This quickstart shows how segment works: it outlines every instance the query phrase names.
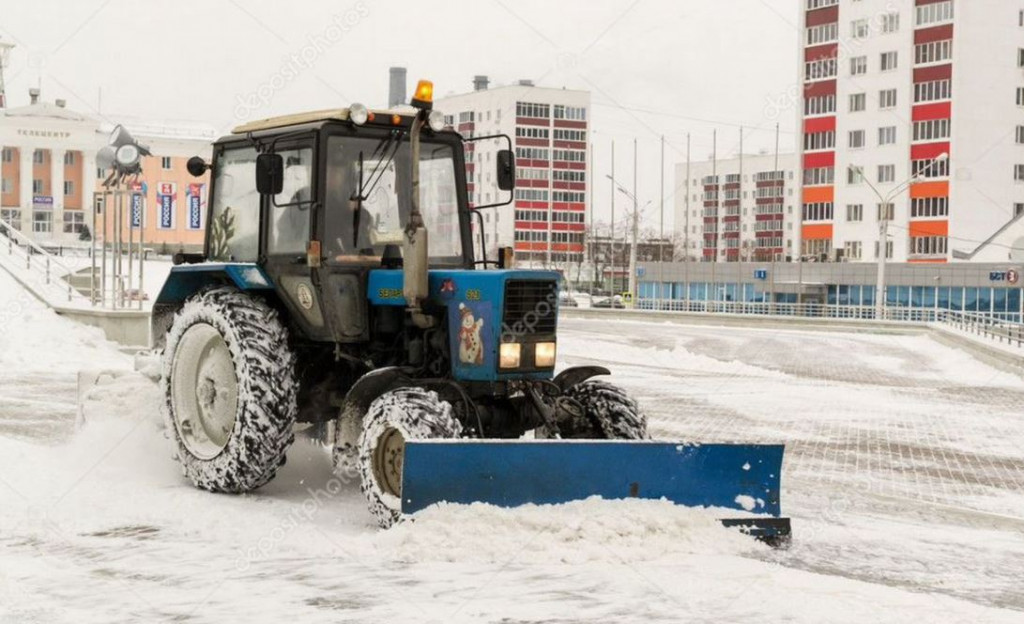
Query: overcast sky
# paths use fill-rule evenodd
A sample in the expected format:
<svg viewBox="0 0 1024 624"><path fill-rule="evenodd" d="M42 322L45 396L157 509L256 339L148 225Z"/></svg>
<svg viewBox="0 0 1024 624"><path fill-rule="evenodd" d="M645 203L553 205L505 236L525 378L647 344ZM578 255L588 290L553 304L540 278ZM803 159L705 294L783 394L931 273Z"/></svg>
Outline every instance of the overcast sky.
<svg viewBox="0 0 1024 624"><path fill-rule="evenodd" d="M44 99L66 98L70 107L113 121L125 116L206 123L222 133L242 119L363 102L373 107L386 104L389 66L408 66L410 87L421 77L434 80L437 95L469 91L474 74L487 74L497 86L528 77L541 86L586 89L592 94L591 137L595 145L596 217L608 220L609 144L616 141L616 178L632 187L632 140L639 139L640 202L654 201L644 214L646 226L659 227L659 135L666 135L666 223L671 225L672 163L685 160L686 133L691 133L694 161L709 157L712 129L719 129L719 155L737 152L740 125L747 127L745 152L774 147L774 124L781 123L783 149L791 147L796 118L792 103L797 73L799 0L459 0L453 1L353 0L4 0L0 20L0 39L16 44L6 74L9 106L27 104L27 89L40 82Z"/></svg>

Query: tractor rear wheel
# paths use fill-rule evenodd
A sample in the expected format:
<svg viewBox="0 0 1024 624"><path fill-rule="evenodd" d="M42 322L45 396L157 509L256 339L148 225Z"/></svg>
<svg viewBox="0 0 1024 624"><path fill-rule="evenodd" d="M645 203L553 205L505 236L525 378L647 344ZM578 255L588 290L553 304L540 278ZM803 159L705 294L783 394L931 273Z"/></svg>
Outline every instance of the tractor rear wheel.
<svg viewBox="0 0 1024 624"><path fill-rule="evenodd" d="M294 439L293 428L297 412L297 384L294 371L295 357L288 344L287 333L277 313L264 302L233 288L217 288L201 292L186 301L174 319L167 338L161 379L168 433L174 442L183 473L199 488L212 491L235 493L252 490L268 483L285 460L286 451Z"/></svg>
<svg viewBox="0 0 1024 624"><path fill-rule="evenodd" d="M588 380L571 387L566 393L567 397L574 399L583 407L587 423L573 437L596 439L648 439L647 419L634 399L630 397L619 387L606 382L595 380Z"/></svg>
<svg viewBox="0 0 1024 624"><path fill-rule="evenodd" d="M388 528L401 517L402 471L404 460L404 445L407 440L459 438L462 431L461 425L454 415L451 405L440 399L435 392L416 387L405 387L386 392L371 403L364 418L358 446L361 489L368 501L371 512L382 528Z"/></svg>

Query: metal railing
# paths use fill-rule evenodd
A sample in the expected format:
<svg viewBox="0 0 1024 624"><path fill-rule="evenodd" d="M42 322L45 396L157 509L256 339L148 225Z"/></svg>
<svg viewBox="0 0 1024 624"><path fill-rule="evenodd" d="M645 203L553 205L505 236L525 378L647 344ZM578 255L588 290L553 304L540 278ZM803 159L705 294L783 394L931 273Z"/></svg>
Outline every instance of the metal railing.
<svg viewBox="0 0 1024 624"><path fill-rule="evenodd" d="M1024 346L1024 324L1006 316L947 310L942 310L937 321L966 333L972 334L1012 346L1020 347Z"/></svg>
<svg viewBox="0 0 1024 624"><path fill-rule="evenodd" d="M690 313L794 317L852 320L905 322L912 323L931 323L939 321L946 310L934 308L888 307L884 311L882 318L878 318L875 306L841 304L716 301L641 298L634 307L638 310ZM1005 322L1012 322L1013 313L1003 315Z"/></svg>
<svg viewBox="0 0 1024 624"><path fill-rule="evenodd" d="M7 259L14 266L19 268L23 267L29 279L27 285L42 299L52 305L65 302L91 304L90 299L77 291L67 279L75 272L62 262L53 254L14 227L14 225L0 218L0 249L5 249Z"/></svg>

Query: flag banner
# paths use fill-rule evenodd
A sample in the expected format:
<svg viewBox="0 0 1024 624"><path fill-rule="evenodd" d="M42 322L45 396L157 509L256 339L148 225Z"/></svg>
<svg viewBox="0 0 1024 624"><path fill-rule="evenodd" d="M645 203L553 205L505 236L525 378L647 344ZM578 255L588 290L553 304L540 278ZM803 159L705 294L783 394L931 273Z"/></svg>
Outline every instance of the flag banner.
<svg viewBox="0 0 1024 624"><path fill-rule="evenodd" d="M175 229L176 200L176 187L175 183L166 183L160 182L157 187L158 223L158 229Z"/></svg>
<svg viewBox="0 0 1024 624"><path fill-rule="evenodd" d="M187 227L191 230L198 230L202 229L202 221L203 203L202 198L205 184L189 184L188 188L187 197L188 220Z"/></svg>

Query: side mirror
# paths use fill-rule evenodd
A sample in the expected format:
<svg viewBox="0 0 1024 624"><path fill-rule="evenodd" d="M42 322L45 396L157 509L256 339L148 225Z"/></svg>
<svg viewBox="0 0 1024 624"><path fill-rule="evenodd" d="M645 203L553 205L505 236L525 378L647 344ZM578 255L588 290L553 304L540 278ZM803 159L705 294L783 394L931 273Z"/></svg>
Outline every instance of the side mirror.
<svg viewBox="0 0 1024 624"><path fill-rule="evenodd" d="M282 192L283 188L283 180L284 164L283 157L279 154L267 153L257 155L256 166L256 184L258 192L262 195L276 195Z"/></svg>
<svg viewBox="0 0 1024 624"><path fill-rule="evenodd" d="M497 154L497 183L500 190L505 191L510 191L514 189L515 185L515 167L514 156L512 150L500 150Z"/></svg>
<svg viewBox="0 0 1024 624"><path fill-rule="evenodd" d="M209 166L201 156L192 156L187 162L186 166L188 173L194 177L199 177L203 176L209 167Z"/></svg>

